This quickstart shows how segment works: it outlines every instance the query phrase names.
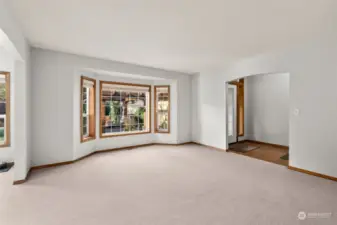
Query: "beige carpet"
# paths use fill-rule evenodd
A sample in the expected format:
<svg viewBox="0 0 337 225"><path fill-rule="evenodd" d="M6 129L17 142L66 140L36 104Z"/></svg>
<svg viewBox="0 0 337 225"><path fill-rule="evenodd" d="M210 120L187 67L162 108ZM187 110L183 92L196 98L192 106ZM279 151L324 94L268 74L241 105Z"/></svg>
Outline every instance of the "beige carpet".
<svg viewBox="0 0 337 225"><path fill-rule="evenodd" d="M4 185L6 179L0 179L4 183L0 184L0 225L189 225L242 225L246 224L259 225L328 224L337 224L337 183L335 182L291 171L285 167L232 153L221 152L195 145L175 146L155 146L95 155L71 165L34 172L27 183L17 186ZM297 217L299 211L318 213L333 213L330 219L307 219L300 222Z"/></svg>

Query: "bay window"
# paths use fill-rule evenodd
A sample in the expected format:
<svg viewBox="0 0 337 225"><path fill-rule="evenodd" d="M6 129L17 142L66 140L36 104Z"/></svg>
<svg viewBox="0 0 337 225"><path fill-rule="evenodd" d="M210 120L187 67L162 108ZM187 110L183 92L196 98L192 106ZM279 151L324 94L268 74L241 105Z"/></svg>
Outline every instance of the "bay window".
<svg viewBox="0 0 337 225"><path fill-rule="evenodd" d="M100 135L102 138L115 136L126 135L150 133L151 131L151 116L150 112L151 94L151 86L149 85L132 84L112 82L100 81Z"/></svg>
<svg viewBox="0 0 337 225"><path fill-rule="evenodd" d="M170 133L170 86L156 86L154 87L155 93L155 132L158 133Z"/></svg>
<svg viewBox="0 0 337 225"><path fill-rule="evenodd" d="M81 126L81 142L82 142L95 139L96 135L95 110L96 106L95 99L96 93L95 95L96 89L96 80L94 79L82 76L81 79L81 120L80 118Z"/></svg>

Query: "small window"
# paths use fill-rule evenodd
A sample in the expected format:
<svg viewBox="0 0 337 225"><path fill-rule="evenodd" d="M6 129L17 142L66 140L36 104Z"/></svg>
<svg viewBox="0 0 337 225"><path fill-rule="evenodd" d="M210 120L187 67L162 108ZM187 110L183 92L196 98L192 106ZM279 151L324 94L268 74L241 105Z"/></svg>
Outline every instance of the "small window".
<svg viewBox="0 0 337 225"><path fill-rule="evenodd" d="M170 133L170 87L168 86L155 86L155 131L158 133Z"/></svg>
<svg viewBox="0 0 337 225"><path fill-rule="evenodd" d="M95 111L96 106L95 108L96 102L95 104L96 88L96 83L95 79L90 78L82 76L81 79L81 120L80 118L81 126L81 142L82 142L95 139L96 135Z"/></svg>
<svg viewBox="0 0 337 225"><path fill-rule="evenodd" d="M10 144L10 73L8 72L0 72L0 147L8 147Z"/></svg>
<svg viewBox="0 0 337 225"><path fill-rule="evenodd" d="M100 133L101 138L125 135L130 135L147 133L151 133L151 117L150 113L151 93L151 86L149 85L131 84L100 81Z"/></svg>

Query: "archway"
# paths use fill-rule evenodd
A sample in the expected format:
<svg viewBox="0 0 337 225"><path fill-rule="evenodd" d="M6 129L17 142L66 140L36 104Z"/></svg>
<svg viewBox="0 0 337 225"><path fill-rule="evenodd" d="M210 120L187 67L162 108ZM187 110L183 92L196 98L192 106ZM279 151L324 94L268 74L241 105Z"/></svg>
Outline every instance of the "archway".
<svg viewBox="0 0 337 225"><path fill-rule="evenodd" d="M288 166L289 161L290 105L289 97L290 85L289 73L269 73L265 74L259 74L247 76L236 80L226 82L226 148L233 152L249 156L282 165Z"/></svg>

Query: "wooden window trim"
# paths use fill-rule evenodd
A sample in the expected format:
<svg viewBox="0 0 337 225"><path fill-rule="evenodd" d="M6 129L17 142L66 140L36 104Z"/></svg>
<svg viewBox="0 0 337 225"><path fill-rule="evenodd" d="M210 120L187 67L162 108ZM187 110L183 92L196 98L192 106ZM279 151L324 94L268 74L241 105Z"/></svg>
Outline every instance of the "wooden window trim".
<svg viewBox="0 0 337 225"><path fill-rule="evenodd" d="M171 111L170 90L170 85L155 85L154 88L154 105L155 103L154 110L154 119L155 133L161 133L170 134L170 126L171 120L170 116L171 112L169 111ZM169 106L168 107L168 129L167 131L163 131L159 130L157 126L158 126L157 121L157 88L168 88L168 102Z"/></svg>
<svg viewBox="0 0 337 225"><path fill-rule="evenodd" d="M4 144L0 145L0 147L9 147L10 145L11 140L10 129L11 124L10 121L11 121L10 116L11 111L10 110L10 92L11 94L10 87L10 72L0 71L1 76L2 75L5 75L6 87L6 118L5 122L6 126L5 129L6 140Z"/></svg>
<svg viewBox="0 0 337 225"><path fill-rule="evenodd" d="M146 134L152 133L152 122L151 124L152 118L152 108L151 104L152 100L151 93L152 93L152 89L151 85L140 84L128 83L120 82L104 81L100 81L99 102L100 110L99 129L100 137L101 139L106 138L116 137L125 136L137 135ZM111 84L120 85L144 87L148 87L149 89L149 104L148 108L149 112L149 130L147 131L136 132L132 133L133 132L127 133L120 133L107 135L103 135L102 130L102 100L101 102L102 96L102 92L103 84Z"/></svg>
<svg viewBox="0 0 337 225"><path fill-rule="evenodd" d="M96 80L92 78L81 76L80 95L80 129L81 143L89 141L97 139L96 138ZM89 104L89 122L88 120L89 126L89 136L85 137L84 138L83 131L83 86L84 80L87 80L93 82L93 87L89 94L89 99L91 103L91 98L93 103L94 104Z"/></svg>

